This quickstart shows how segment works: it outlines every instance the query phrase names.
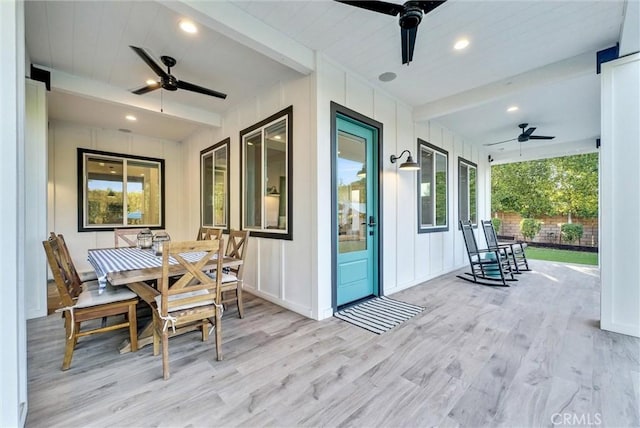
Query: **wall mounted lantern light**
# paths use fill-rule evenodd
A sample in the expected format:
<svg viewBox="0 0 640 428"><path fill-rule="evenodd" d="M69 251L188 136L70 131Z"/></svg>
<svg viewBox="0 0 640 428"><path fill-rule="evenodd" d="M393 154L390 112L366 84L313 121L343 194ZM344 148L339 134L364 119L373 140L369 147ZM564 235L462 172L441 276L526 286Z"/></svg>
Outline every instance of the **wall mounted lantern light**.
<svg viewBox="0 0 640 428"><path fill-rule="evenodd" d="M403 150L399 156L391 155L390 159L391 163L396 163L397 160L400 160L405 153L409 153L408 154L406 162L400 164L399 169L408 170L420 170L420 165L416 162L415 162L409 150Z"/></svg>

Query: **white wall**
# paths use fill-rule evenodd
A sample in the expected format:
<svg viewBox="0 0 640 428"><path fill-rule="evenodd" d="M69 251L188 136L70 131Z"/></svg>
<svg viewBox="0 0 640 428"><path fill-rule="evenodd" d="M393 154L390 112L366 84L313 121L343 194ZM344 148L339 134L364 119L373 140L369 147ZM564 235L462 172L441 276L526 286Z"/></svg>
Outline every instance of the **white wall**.
<svg viewBox="0 0 640 428"><path fill-rule="evenodd" d="M80 271L93 271L86 258L87 250L93 248L106 248L114 246L113 232L78 232L77 211L77 147L123 154L145 156L165 159L165 228L172 238L177 240L192 239L196 235L186 228L188 220L183 213L185 208L184 187L185 174L183 168L181 143L117 131L89 127L67 122L51 121L49 131L49 204L48 229L64 235L76 267Z"/></svg>
<svg viewBox="0 0 640 428"><path fill-rule="evenodd" d="M316 183L317 187L317 256L318 278L314 291L318 300L318 318L324 318L332 315L331 300L331 211L331 197L330 120L329 105L333 101L383 123L383 160L408 148L415 157L418 137L449 152L449 232L417 234L417 185L415 173L397 170L397 165L385 161L382 175L383 197L382 206L383 222L383 289L387 295L418 284L460 267L466 264L463 239L457 228L457 168L459 156L478 164L478 215L480 219L489 218L488 191L486 184L488 164L484 155L465 142L463 138L434 122L420 123L413 122L411 108L393 98L378 88L374 88L337 64L319 55L317 59L317 83L318 91L316 108L318 112Z"/></svg>
<svg viewBox="0 0 640 428"><path fill-rule="evenodd" d="M239 131L256 123L289 106L293 106L293 241L251 237L249 243L244 283L248 291L309 317L320 319L331 316L331 215L330 102L334 101L373 119L383 123L383 160L408 148L416 156L417 137L449 151L449 232L417 234L417 194L415 173L397 170L397 166L385 161L382 174L383 196L383 290L387 295L426 281L462 266L466 263L463 241L457 228L457 168L459 155L478 164L478 188L479 218L489 218L486 187L482 186L488 166L486 159L456 134L434 122L413 123L411 108L365 82L336 64L319 56L317 60L318 72L291 82L277 84L268 91L254 96L225 114L220 128L202 130L179 143L60 122L53 122L49 133L50 161L50 229L64 234L79 270L92 270L85 257L87 249L112 246L112 232L77 232L77 194L76 148L81 147L127 154L136 154L165 158L167 178L166 208L167 229L174 239L193 239L200 224L200 151L230 137L230 225L237 230L240 226L240 152Z"/></svg>
<svg viewBox="0 0 640 428"><path fill-rule="evenodd" d="M252 96L244 103L227 112L223 117L221 127L213 130L204 130L190 137L183 142L185 181L185 208L188 229L194 237L200 224L200 151L229 137L230 141L230 226L235 229L240 229L240 151L239 132L293 104L293 198L293 241L251 237L247 251L247 264L244 271L244 286L248 291L309 317L314 317L311 288L312 278L312 258L314 242L312 236L314 212L312 206L314 190L309 172L313 169L312 151L315 146L312 115L309 100L313 98L313 78L307 76L291 82L276 84L271 90Z"/></svg>
<svg viewBox="0 0 640 428"><path fill-rule="evenodd" d="M26 93L25 142L24 147L26 160L25 165L25 187L23 196L25 205L25 233L24 241L26 258L29 262L29 266L25 271L25 307L27 319L39 317L47 315L47 264L41 241L47 236L47 123L46 92L45 83L30 80L26 80Z"/></svg>
<svg viewBox="0 0 640 428"><path fill-rule="evenodd" d="M2 344L0 351L1 380L0 384L0 427L24 426L27 410L27 380L26 329L24 306L24 278L25 264L23 240L24 236L24 201L22 197L24 189L24 141L25 109L24 98L24 3L15 1L0 1L0 88L0 116L2 124L0 129L0 198L4 205L0 212L0 227L2 227L2 253L0 257L0 287L2 294L0 301L0 321L3 329Z"/></svg>
<svg viewBox="0 0 640 428"><path fill-rule="evenodd" d="M458 155L478 164L479 197L479 218L489 218L489 208L485 203L487 193L485 172L488 167L485 159L460 137L435 123L418 125L413 122L411 109L323 57L317 56L317 73L292 82L279 84L263 94L258 94L224 115L220 129L202 131L185 140L183 149L186 197L184 208L189 230L195 232L199 226L200 151L229 137L230 143L231 228L240 228L240 152L239 131L293 104L293 162L294 208L293 241L251 237L245 271L245 286L248 291L309 317L320 319L331 316L331 215L330 102L334 101L383 123L383 160L408 148L415 156L418 137L449 151L449 232L417 235L416 173L398 172L395 165L386 162L382 176L383 184L384 257L383 278L385 294L390 294L448 272L465 264L463 242L457 227L457 173Z"/></svg>
<svg viewBox="0 0 640 428"><path fill-rule="evenodd" d="M638 262L640 258L640 229L638 225L638 214L640 210L640 121L640 53L602 64L602 108L600 170L600 206L599 229L601 281L601 328L616 332L640 337L640 271Z"/></svg>

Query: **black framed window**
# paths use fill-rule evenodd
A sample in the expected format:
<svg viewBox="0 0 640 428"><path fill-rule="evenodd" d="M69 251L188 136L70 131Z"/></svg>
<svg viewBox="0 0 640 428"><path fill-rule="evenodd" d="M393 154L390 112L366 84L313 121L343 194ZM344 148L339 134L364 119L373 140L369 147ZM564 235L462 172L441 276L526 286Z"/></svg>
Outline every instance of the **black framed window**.
<svg viewBox="0 0 640 428"><path fill-rule="evenodd" d="M477 226L477 165L474 163L463 158L459 157L458 160L458 196L459 220L464 221L470 221L473 226Z"/></svg>
<svg viewBox="0 0 640 428"><path fill-rule="evenodd" d="M241 152L241 228L251 230L252 236L292 240L292 151L293 107L291 106L240 132Z"/></svg>
<svg viewBox="0 0 640 428"><path fill-rule="evenodd" d="M109 231L115 228L138 227L164 228L164 159L128 155L78 148L78 231Z"/></svg>
<svg viewBox="0 0 640 428"><path fill-rule="evenodd" d="M418 185L418 233L426 233L444 231L448 230L448 152L425 141L418 139L418 161L421 168L417 175Z"/></svg>
<svg viewBox="0 0 640 428"><path fill-rule="evenodd" d="M218 143L205 149L200 152L201 183L200 187L201 191L201 227L210 227L221 228L228 232L229 230L229 212L230 202L229 171L230 171L229 148L230 139L228 138Z"/></svg>

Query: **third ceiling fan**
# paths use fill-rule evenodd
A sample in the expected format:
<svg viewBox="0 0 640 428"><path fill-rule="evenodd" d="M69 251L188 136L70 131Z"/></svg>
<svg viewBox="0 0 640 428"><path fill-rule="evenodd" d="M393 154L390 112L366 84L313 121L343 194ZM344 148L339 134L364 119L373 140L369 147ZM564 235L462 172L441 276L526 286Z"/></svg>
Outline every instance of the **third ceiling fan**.
<svg viewBox="0 0 640 428"><path fill-rule="evenodd" d="M513 141L524 142L531 140L550 140L556 137L554 136L548 136L532 135L536 128L537 127L528 127L528 123L522 123L517 126L521 129L521 133L515 138L510 139L493 143L485 144L483 146L491 146L505 143Z"/></svg>

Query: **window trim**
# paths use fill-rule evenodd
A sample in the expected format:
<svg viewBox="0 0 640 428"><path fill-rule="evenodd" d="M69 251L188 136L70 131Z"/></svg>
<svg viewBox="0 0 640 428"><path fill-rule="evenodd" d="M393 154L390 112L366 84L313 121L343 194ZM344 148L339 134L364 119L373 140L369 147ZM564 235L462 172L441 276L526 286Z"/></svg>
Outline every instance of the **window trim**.
<svg viewBox="0 0 640 428"><path fill-rule="evenodd" d="M165 229L165 159L109 152L77 147L77 199L78 203L77 208L77 216L78 232L87 232L112 231L115 229L139 228L143 227L151 229ZM89 226L85 224L85 198L86 184L85 155L93 155L130 160L154 162L159 164L160 184L160 223L156 225L129 225Z"/></svg>
<svg viewBox="0 0 640 428"><path fill-rule="evenodd" d="M225 195L225 211L226 225L223 230L223 232L228 234L230 230L230 177L231 179L230 170L230 137L228 137L223 140L200 151L200 227L212 227L216 228L220 226L212 225L204 226L204 213L203 196L204 188L203 183L204 179L203 160L203 156L210 153L212 154L215 168L215 152L221 148L226 146L226 165L227 171Z"/></svg>
<svg viewBox="0 0 640 428"><path fill-rule="evenodd" d="M476 214L475 212L476 222L471 224L473 228L478 228L478 168L477 164L466 159L458 156L458 219L466 221L470 219L461 219L460 215L462 211L461 191L460 170L461 166L464 165L468 168L471 167L475 169L476 173ZM470 195L469 188L469 180L467 183L467 194ZM469 207L469 213L471 209L470 203L470 199L468 199ZM458 222L458 229L460 229L460 225Z"/></svg>
<svg viewBox="0 0 640 428"><path fill-rule="evenodd" d="M445 205L446 213L446 225L423 226L421 223L421 213L422 209L421 190L422 168L416 173L417 179L417 234L428 233L444 232L448 231L450 226L449 215L450 214L449 205L450 200L449 197L450 174L449 169L449 155L448 151L427 142L419 138L417 140L417 159L418 163L421 163L421 158L422 148L424 147L433 152L445 156L446 162L446 201ZM436 158L434 155L434 172L435 170L435 166ZM434 220L435 218L435 209L437 208L434 203Z"/></svg>
<svg viewBox="0 0 640 428"><path fill-rule="evenodd" d="M282 232L278 232L268 229L263 228L259 229L247 228L250 232L251 236L266 238L286 240L293 240L293 107L292 105L239 132L240 158L240 226L242 230L245 230L245 191L244 193L245 162L244 137L273 123L284 118L286 120L287 138L287 152L286 167L287 181L286 192L287 190L286 229Z"/></svg>

